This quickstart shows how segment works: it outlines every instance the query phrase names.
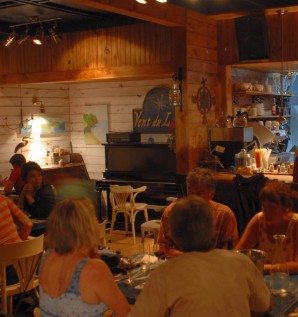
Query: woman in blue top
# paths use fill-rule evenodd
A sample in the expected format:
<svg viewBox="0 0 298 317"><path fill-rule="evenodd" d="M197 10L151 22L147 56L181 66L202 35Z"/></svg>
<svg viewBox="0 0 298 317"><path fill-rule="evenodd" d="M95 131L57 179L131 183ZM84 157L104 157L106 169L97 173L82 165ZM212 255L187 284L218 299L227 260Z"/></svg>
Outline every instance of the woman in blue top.
<svg viewBox="0 0 298 317"><path fill-rule="evenodd" d="M98 250L98 238L97 240L98 224L94 205L89 198L73 198L63 200L57 204L50 214L47 223L48 234L47 241L48 250L43 258L40 269L40 308L42 317L96 317L102 317L108 309L112 310L115 317L125 317L130 310L130 306L114 281L112 274L107 266L103 261L99 259Z"/></svg>

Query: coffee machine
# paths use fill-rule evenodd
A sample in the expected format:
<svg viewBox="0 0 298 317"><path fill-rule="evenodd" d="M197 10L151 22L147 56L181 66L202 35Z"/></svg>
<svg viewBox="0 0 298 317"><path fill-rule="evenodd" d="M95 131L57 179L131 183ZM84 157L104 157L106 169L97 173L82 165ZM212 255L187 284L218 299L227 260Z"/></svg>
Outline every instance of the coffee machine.
<svg viewBox="0 0 298 317"><path fill-rule="evenodd" d="M253 127L245 127L243 128L212 128L210 132L210 145L212 154L216 155L224 168L229 168L230 166L234 166L234 160L235 154L240 152L242 148L248 150L250 146L254 147L253 136Z"/></svg>

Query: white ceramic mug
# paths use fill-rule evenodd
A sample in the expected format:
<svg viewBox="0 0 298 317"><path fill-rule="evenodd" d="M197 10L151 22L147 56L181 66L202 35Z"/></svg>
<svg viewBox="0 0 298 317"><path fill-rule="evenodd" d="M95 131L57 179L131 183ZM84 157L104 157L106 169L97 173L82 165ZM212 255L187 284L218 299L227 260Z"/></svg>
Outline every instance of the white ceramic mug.
<svg viewBox="0 0 298 317"><path fill-rule="evenodd" d="M272 121L269 121L269 120L265 122L265 127L269 129L270 131L272 127Z"/></svg>

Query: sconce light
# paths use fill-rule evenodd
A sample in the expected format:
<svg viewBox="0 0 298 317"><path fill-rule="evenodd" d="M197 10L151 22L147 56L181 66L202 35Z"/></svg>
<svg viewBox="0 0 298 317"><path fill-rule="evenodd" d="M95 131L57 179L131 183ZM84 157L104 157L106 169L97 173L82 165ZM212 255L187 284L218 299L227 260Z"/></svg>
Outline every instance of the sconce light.
<svg viewBox="0 0 298 317"><path fill-rule="evenodd" d="M39 104L39 112L41 113L45 113L45 108L43 102L38 98L40 97L33 97L32 100L34 106L38 106Z"/></svg>
<svg viewBox="0 0 298 317"><path fill-rule="evenodd" d="M11 45L15 38L17 34L16 33L14 27L12 32L7 39L4 44L7 48L8 47Z"/></svg>
<svg viewBox="0 0 298 317"><path fill-rule="evenodd" d="M174 106L174 107L178 106L180 107L180 111L182 111L182 68L180 67L179 66L178 73L173 75L173 82L174 80L172 87L169 92L169 101L170 105Z"/></svg>

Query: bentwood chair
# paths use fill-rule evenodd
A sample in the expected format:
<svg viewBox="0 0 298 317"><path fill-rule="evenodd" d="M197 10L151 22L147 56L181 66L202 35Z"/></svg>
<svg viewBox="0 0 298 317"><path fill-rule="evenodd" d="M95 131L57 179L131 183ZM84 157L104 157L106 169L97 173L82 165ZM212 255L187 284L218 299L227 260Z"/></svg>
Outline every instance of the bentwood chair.
<svg viewBox="0 0 298 317"><path fill-rule="evenodd" d="M38 290L39 282L37 272L44 249L44 235L39 236L39 237L24 241L3 245L0 248L0 269L1 274L0 285L2 309L7 314L13 314L13 296L19 294L23 294L27 292L32 291L33 298L38 302L39 300L39 294ZM12 264L18 278L18 282L11 285L7 285L6 268Z"/></svg>
<svg viewBox="0 0 298 317"><path fill-rule="evenodd" d="M125 232L128 233L128 218L131 224L134 245L136 243L135 232L135 222L136 216L140 211L144 211L145 220L148 221L148 207L147 203L136 202L136 198L138 194L145 191L147 187L143 186L135 189L131 186L126 186L110 185L110 201L112 209L112 217L110 233L110 237L109 241L111 241L111 238L116 218L119 213L123 213L125 222Z"/></svg>

